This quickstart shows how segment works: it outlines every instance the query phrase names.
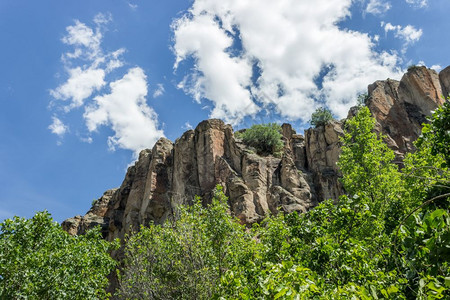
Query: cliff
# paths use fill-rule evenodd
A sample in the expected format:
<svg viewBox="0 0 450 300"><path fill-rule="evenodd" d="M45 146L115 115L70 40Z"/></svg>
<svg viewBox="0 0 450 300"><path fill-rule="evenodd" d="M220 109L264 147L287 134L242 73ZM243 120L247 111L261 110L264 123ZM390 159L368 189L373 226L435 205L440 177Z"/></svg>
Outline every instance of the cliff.
<svg viewBox="0 0 450 300"><path fill-rule="evenodd" d="M284 212L305 212L327 198L337 199L344 191L339 181L339 171L336 165L340 151L340 138L345 120L332 122L324 126L306 130L304 136L295 132L290 124L282 124L284 147L281 158L257 155L234 136L232 127L219 120L214 119L201 122L194 130L189 130L174 142L161 138L152 149L143 150L134 166L130 167L120 188L107 191L94 204L85 216L77 216L63 222L62 227L71 234L81 234L96 225L101 225L105 239L123 238L125 234L148 222L162 223L170 216L176 206L192 203L195 194L200 196L207 203L216 184L221 184L229 198L230 212L246 224L257 222L270 212L276 213L278 209ZM406 152L413 150L413 141L419 136L422 124L433 109L442 104L450 89L450 66L439 73L424 67L413 67L398 81L388 79L369 84L366 104L377 121L377 130L386 135L386 142L396 153L399 164ZM355 114L355 109L350 109L349 116Z"/></svg>

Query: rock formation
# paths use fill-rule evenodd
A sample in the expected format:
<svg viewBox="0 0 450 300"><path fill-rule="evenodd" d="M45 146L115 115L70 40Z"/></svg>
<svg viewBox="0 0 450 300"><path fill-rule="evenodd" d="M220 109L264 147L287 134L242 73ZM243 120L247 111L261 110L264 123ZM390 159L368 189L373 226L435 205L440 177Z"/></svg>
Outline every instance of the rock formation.
<svg viewBox="0 0 450 300"><path fill-rule="evenodd" d="M210 200L215 186L220 183L229 197L230 212L245 224L249 224L260 221L267 213L306 211L325 199L336 199L344 192L339 180L340 174L336 164L340 151L340 141L345 121L334 121L324 126L305 130L305 136L299 134L288 124L282 125L284 148L281 157L259 156L235 137L232 127L216 119L202 121L194 130L187 131L173 143L162 137L152 149L143 150L134 166L130 167L120 188L108 191L98 200L84 217L77 216L63 222L63 228L71 234L81 234L96 225L102 226L104 236L109 240L123 238L125 234L151 222L159 224L171 216L176 205L191 204L196 194L206 203ZM402 159L404 153L413 149L413 142L420 134L421 125L432 110L445 101L442 95L450 92L450 68L446 68L438 75L435 71L422 67L413 67L398 81L392 80L378 81L369 85L366 103L377 121L377 131L383 133L389 146L396 152L398 159ZM353 108L348 115L355 114Z"/></svg>
<svg viewBox="0 0 450 300"><path fill-rule="evenodd" d="M431 111L435 109L444 102L444 95L450 86L450 68L443 70L440 76L433 70L422 67L411 67L401 80L397 81L389 79L384 81L377 81L368 87L369 96L366 103L377 121L377 130L386 136L385 140L389 147L395 151L399 160L403 159L403 154L414 149L413 144L420 134L421 130L421 124L427 121L426 117L431 115Z"/></svg>

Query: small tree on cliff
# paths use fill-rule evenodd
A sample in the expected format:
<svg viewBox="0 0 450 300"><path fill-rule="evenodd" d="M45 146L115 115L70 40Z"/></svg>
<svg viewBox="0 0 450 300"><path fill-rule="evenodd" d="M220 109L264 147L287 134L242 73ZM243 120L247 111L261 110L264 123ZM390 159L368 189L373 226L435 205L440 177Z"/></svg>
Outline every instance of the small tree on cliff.
<svg viewBox="0 0 450 300"><path fill-rule="evenodd" d="M71 236L61 228L59 224L53 221L48 212L40 212L30 219L19 218L9 219L0 224L0 299L102 299L107 297L105 289L108 284L107 276L117 263L109 256L109 251L115 245L103 240L99 228L92 230L81 236Z"/></svg>
<svg viewBox="0 0 450 300"><path fill-rule="evenodd" d="M326 125L326 124L332 120L333 120L333 116L331 112L328 108L318 107L315 111L311 116L310 124L316 128L320 126Z"/></svg>
<svg viewBox="0 0 450 300"><path fill-rule="evenodd" d="M260 124L254 125L250 128L246 130L242 133L237 135L242 138L243 142L249 146L253 147L257 150L258 154L275 154L283 149L283 144L281 130L281 126L275 123L269 123L267 124Z"/></svg>

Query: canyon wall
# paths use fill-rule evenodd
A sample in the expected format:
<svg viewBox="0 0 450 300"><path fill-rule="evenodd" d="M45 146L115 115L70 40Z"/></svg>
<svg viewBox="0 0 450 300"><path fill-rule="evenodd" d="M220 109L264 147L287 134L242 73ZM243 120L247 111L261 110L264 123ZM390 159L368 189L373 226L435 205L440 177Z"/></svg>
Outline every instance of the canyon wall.
<svg viewBox="0 0 450 300"><path fill-rule="evenodd" d="M284 147L281 157L259 156L234 135L232 127L215 118L201 122L194 130L189 130L174 142L162 137L152 149L142 150L134 166L130 167L121 186L117 189L108 190L93 205L85 216L77 216L63 222L62 227L71 234L82 234L88 229L98 225L102 227L104 237L109 240L119 238L150 222L160 224L170 217L178 205L190 204L196 195L201 196L204 203L210 201L215 186L220 183L229 199L230 212L245 224L261 221L267 213L288 212L305 212L325 199L337 199L344 191L339 181L340 172L336 164L340 151L340 137L343 133L345 120L331 122L326 125L306 130L304 135L297 134L290 124L282 124ZM421 125L435 108L444 102L443 95L447 95L450 90L450 66L438 73L425 67L412 67L399 82L389 79L375 82L369 86L365 105L369 108L377 121L376 130L384 134L387 143L395 152L400 165L405 153L414 149L413 142L420 135ZM350 118L357 111L353 107L348 114Z"/></svg>

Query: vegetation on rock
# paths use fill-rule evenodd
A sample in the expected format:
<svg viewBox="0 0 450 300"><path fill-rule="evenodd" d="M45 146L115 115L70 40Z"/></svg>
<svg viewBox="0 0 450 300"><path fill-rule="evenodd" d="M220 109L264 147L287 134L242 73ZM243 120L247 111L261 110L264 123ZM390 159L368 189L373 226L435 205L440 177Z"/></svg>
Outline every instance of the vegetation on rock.
<svg viewBox="0 0 450 300"><path fill-rule="evenodd" d="M312 113L311 117L310 124L316 128L322 126L326 125L328 123L332 120L333 120L333 116L331 112L328 108L319 107Z"/></svg>
<svg viewBox="0 0 450 300"><path fill-rule="evenodd" d="M258 124L254 125L250 128L241 133L237 133L237 136L242 139L245 144L255 148L258 154L276 154L282 150L283 146L282 136L281 131L281 126L275 123L270 123L266 124Z"/></svg>

